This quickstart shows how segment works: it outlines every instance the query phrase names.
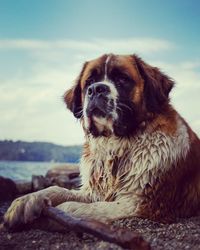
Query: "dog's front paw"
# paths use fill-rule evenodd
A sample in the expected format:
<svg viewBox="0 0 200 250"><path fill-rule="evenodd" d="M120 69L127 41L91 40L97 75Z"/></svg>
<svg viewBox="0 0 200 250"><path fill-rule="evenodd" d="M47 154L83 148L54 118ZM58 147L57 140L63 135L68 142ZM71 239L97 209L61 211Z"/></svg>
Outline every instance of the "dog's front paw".
<svg viewBox="0 0 200 250"><path fill-rule="evenodd" d="M32 193L21 197L14 200L11 205L8 209L4 216L4 226L9 229L15 228L16 227L22 224L25 224L31 222L40 216L42 210L47 206L51 205L51 201L48 198L41 194L36 193Z"/></svg>

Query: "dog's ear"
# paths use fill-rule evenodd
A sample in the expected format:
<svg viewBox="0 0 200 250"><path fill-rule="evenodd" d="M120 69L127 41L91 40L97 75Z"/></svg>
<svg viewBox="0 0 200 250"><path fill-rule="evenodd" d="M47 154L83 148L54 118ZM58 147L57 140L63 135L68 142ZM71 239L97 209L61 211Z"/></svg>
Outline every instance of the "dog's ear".
<svg viewBox="0 0 200 250"><path fill-rule="evenodd" d="M68 109L73 113L76 118L80 118L82 115L82 111L83 107L82 103L82 99L81 94L82 96L81 85L81 80L82 76L87 64L87 61L83 66L82 70L77 79L74 86L70 89L66 91L63 97L64 101L66 104Z"/></svg>
<svg viewBox="0 0 200 250"><path fill-rule="evenodd" d="M157 68L151 66L146 63L140 58L134 54L133 58L140 75L144 81L144 96L146 103L147 110L151 112L160 112L165 104L169 102L169 94L174 85L174 82Z"/></svg>

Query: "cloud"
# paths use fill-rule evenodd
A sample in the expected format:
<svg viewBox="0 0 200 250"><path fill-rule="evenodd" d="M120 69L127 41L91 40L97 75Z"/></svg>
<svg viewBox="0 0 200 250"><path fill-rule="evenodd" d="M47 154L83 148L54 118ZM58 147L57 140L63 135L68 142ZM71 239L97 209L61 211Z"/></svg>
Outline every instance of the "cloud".
<svg viewBox="0 0 200 250"><path fill-rule="evenodd" d="M48 141L65 145L79 144L83 142L83 132L81 126L69 111L67 111L62 99L64 93L72 84L80 69L80 65L72 63L70 62L71 58L64 58L59 63L59 65L52 64L48 57L36 56L32 61L32 54L31 57L26 58L26 70L24 69L25 65L23 64L18 65L20 73L17 71L11 75L5 74L2 70L1 74L4 76L0 83L0 115L2 118L0 121L0 139L7 139L33 141ZM12 64L19 64L17 61Z"/></svg>
<svg viewBox="0 0 200 250"><path fill-rule="evenodd" d="M12 63L13 67L12 74L9 74L0 67L1 82L0 83L0 116L3 117L0 121L1 139L21 139L30 141L37 140L51 141L57 143L65 145L78 144L83 142L84 138L81 126L69 111L67 111L61 98L65 90L69 88L78 74L84 61L110 51L118 53L133 53L132 48L134 48L134 52L140 53L151 64L161 68L165 72L176 80L177 84L171 95L173 104L187 120L195 131L200 134L199 118L200 116L199 109L194 108L200 106L200 102L198 94L200 91L200 74L199 69L200 61L196 60L191 61L183 60L177 63L171 62L164 60L160 52L176 51L176 47L173 43L161 39L145 38L129 38L125 39L95 39L88 41L61 40L57 41L20 39L16 40L0 40L0 51L13 58ZM5 60L0 57L0 64L5 66ZM23 61L18 62L19 56L23 57ZM10 60L6 67L10 67Z"/></svg>
<svg viewBox="0 0 200 250"><path fill-rule="evenodd" d="M64 145L79 144L83 142L83 133L80 125L69 111L67 111L64 103L61 97L66 89L64 82L59 84L40 85L36 86L30 85L22 85L17 88L13 88L13 85L0 85L0 104L1 102L0 116L4 118L0 120L1 134L1 139L7 138L16 140L21 139L29 141L37 140L38 141L49 141ZM18 80L16 80L14 84L17 84ZM49 77L49 82L52 80ZM38 74L37 78L39 78Z"/></svg>
<svg viewBox="0 0 200 250"><path fill-rule="evenodd" d="M114 51L112 52L121 51L125 53L130 51L131 49L137 52L149 53L152 52L170 50L176 47L172 43L166 40L151 38L128 38L126 39L94 39L90 41L65 40L58 40L50 41L46 40L18 39L14 39L0 40L0 49L31 50L55 50L70 49L82 51L92 51L101 52L102 50L107 52Z"/></svg>

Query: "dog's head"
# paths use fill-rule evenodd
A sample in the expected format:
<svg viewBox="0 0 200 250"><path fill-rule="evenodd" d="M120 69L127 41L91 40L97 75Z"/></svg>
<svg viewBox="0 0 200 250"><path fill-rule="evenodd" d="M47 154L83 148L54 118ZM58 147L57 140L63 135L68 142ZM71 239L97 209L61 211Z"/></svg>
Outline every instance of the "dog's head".
<svg viewBox="0 0 200 250"><path fill-rule="evenodd" d="M91 133L95 136L108 136L111 134L118 136L128 136L132 134L147 120L154 115L164 112L169 102L169 93L174 85L173 81L164 74L157 68L147 64L136 55L124 56L110 54L104 55L97 59L85 63L75 85L65 93L64 100L68 107L73 113L75 117L83 119L83 126L86 133Z"/></svg>

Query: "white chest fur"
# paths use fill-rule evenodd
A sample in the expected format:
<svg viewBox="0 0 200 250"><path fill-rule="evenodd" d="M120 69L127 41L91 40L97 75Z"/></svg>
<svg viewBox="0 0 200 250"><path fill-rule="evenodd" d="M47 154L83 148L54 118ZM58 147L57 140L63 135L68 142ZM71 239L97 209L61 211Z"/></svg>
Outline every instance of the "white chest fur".
<svg viewBox="0 0 200 250"><path fill-rule="evenodd" d="M142 191L146 184L152 185L156 177L169 169L171 165L181 158L186 156L189 149L189 141L186 127L179 118L177 121L177 130L174 136L168 136L162 132L158 131L151 133L143 133L134 137L129 138L105 137L99 137L97 138L89 137L88 140L90 147L90 152L89 157L83 157L81 160L80 170L81 172L83 189L86 189L90 194L93 200L113 200L129 194L138 193Z"/></svg>

